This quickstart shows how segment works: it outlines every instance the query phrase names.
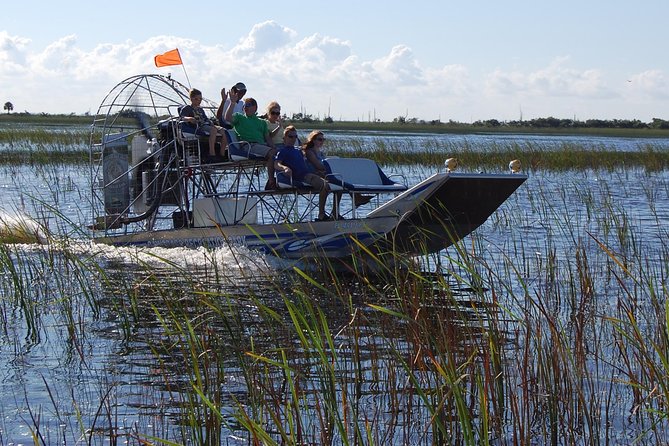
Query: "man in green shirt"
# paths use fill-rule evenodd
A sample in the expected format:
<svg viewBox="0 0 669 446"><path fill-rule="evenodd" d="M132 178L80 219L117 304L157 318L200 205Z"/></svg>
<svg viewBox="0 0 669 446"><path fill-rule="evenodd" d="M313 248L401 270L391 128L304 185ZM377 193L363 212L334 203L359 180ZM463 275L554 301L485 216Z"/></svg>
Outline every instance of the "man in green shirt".
<svg viewBox="0 0 669 446"><path fill-rule="evenodd" d="M268 179L265 189L276 189L277 187L274 172L274 158L276 153L276 149L272 141L266 121L257 117L257 102L252 98L246 98L244 101L244 113L233 113L233 107L229 106L225 114L225 120L229 122L233 127L240 141L246 142L250 144L250 153L265 159L268 173ZM237 100L238 93L231 89L229 93L230 102L234 104Z"/></svg>

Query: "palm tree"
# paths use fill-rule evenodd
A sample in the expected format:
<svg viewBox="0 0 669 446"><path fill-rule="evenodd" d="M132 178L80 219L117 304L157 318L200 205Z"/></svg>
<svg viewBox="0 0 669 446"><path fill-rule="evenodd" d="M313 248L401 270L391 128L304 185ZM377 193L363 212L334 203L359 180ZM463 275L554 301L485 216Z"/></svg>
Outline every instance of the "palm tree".
<svg viewBox="0 0 669 446"><path fill-rule="evenodd" d="M13 109L14 108L12 103L8 101L4 105L4 110L7 110L7 114L11 114L10 113Z"/></svg>

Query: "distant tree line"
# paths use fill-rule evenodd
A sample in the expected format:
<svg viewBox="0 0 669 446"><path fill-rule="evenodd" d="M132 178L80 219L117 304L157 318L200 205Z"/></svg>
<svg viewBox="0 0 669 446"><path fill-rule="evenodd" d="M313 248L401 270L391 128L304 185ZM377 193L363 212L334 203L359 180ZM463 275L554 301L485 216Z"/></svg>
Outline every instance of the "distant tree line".
<svg viewBox="0 0 669 446"><path fill-rule="evenodd" d="M518 128L564 129L587 128L628 129L669 129L669 121L654 117L651 122L646 123L636 119L614 119L610 120L596 119L588 119L583 121L574 119L563 119L552 117L523 120L500 121L496 119L478 120L471 123L463 123L451 120L445 123L439 119L427 121L413 117L399 116L391 121L396 124L407 125L426 125L459 127ZM282 118L287 121L298 123L322 123L331 124L336 121L329 115L323 118L315 117L311 114L301 113L294 113L290 116L284 114ZM75 113L55 115L41 112L33 115L42 117L55 116L81 116ZM119 115L125 117L133 117L136 113L131 110L122 110ZM11 102L5 102L4 109L9 113L15 108ZM32 116L29 112L25 111L16 115ZM86 112L83 116L89 116L90 112ZM382 123L378 118L375 122Z"/></svg>
<svg viewBox="0 0 669 446"><path fill-rule="evenodd" d="M650 123L645 123L636 119L632 120L620 119L605 120L599 119L590 119L583 121L571 119L562 119L551 117L546 118L538 118L527 120L500 121L496 119L482 120L475 121L470 124L451 120L445 125L458 126L487 127L493 128L506 127L511 128L515 127L530 128L601 128L640 129L669 129L669 121L654 117ZM439 120L434 120L428 121L401 116L393 119L393 123L404 124L422 124L439 125L444 124Z"/></svg>
<svg viewBox="0 0 669 446"><path fill-rule="evenodd" d="M649 124L636 119L632 120L620 119L607 120L597 119L589 119L584 121L569 119L562 119L551 117L547 118L539 118L528 120L507 121L503 122L493 119L482 121L476 121L471 125L479 127L519 127L542 128L609 128L632 129L642 129L646 128L655 129L669 129L669 121L657 118L654 118Z"/></svg>
<svg viewBox="0 0 669 446"><path fill-rule="evenodd" d="M553 128L610 128L633 129L669 129L669 121L655 118L649 123L645 123L639 120L633 120L615 119L611 120L593 119L582 121L570 119L561 119L552 117L527 120L501 121L495 119L483 120L478 120L470 124L450 120L447 124L437 120L426 121L414 117L410 118L400 116L393 119L393 123L410 125L414 124L425 125L440 125L485 127L496 128L494 127ZM306 113L294 113L290 116L284 115L283 119L291 122L310 123L326 123L331 124L336 121L329 115L322 119Z"/></svg>

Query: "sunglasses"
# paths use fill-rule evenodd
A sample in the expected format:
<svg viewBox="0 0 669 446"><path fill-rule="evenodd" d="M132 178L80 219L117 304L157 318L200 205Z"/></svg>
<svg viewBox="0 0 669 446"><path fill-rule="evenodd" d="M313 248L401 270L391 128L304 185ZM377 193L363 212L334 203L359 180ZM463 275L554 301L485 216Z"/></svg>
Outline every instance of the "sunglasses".
<svg viewBox="0 0 669 446"><path fill-rule="evenodd" d="M280 115L280 112L278 111L270 111L271 116L272 115L276 115L276 116Z"/></svg>
<svg viewBox="0 0 669 446"><path fill-rule="evenodd" d="M257 104L249 103L245 103L244 106L245 108L249 108L257 106Z"/></svg>
<svg viewBox="0 0 669 446"><path fill-rule="evenodd" d="M319 137L314 139L317 141L325 141L325 138L323 137Z"/></svg>
<svg viewBox="0 0 669 446"><path fill-rule="evenodd" d="M286 137L289 138L297 138L297 135L295 134L287 134Z"/></svg>

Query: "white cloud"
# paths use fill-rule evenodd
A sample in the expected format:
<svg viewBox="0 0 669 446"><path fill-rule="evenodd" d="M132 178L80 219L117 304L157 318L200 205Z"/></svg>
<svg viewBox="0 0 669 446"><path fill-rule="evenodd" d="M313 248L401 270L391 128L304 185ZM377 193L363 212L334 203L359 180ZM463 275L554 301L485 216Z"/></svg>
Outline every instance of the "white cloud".
<svg viewBox="0 0 669 446"><path fill-rule="evenodd" d="M414 57L413 51L408 47L404 45L399 45L392 48L388 55L370 63L376 76L385 83L392 83L401 86L415 86L423 83L422 75L422 71Z"/></svg>
<svg viewBox="0 0 669 446"><path fill-rule="evenodd" d="M629 78L630 87L635 91L652 98L661 98L665 99L669 98L669 78L661 70L648 70L632 76Z"/></svg>
<svg viewBox="0 0 669 446"><path fill-rule="evenodd" d="M426 69L424 73L425 80L430 92L434 94L440 94L462 98L470 95L475 91L476 87L472 82L469 70L463 65L456 64L454 65L449 65L436 69Z"/></svg>
<svg viewBox="0 0 669 446"><path fill-rule="evenodd" d="M555 115L590 117L592 112L603 118L609 117L612 102L630 98L640 105L653 103L656 111L647 110L655 115L669 96L669 79L664 71L650 70L632 76L629 84L625 79L610 88L606 73L596 67L582 69L574 68L567 57L557 58L545 66L530 70L497 68L487 72L485 66L474 71L462 62L436 67L418 59L411 47L401 44L388 48L386 54L374 59L364 59L355 53L353 42L317 33L302 37L295 31L270 20L256 25L230 49L220 45L206 45L197 40L170 35L157 35L140 42L126 41L100 44L91 49L83 49L75 35L65 36L37 51L29 39L0 32L0 85L7 86L0 92L20 110L55 112L72 112L95 111L100 101L116 83L132 75L143 73L169 73L185 84L184 68L192 85L202 90L209 99L218 102L220 89L241 80L249 86L249 93L262 104L278 99L287 113L304 111L322 117L330 110L332 117L346 119L365 119L374 115L386 121L405 114L425 120L440 118L468 121L475 119L515 119L521 106L527 117ZM153 56L178 47L185 65L157 69L153 63Z"/></svg>
<svg viewBox="0 0 669 446"><path fill-rule="evenodd" d="M11 36L5 31L0 31L0 76L11 76L23 74L26 70L26 64L27 48L31 41L29 39L17 36Z"/></svg>
<svg viewBox="0 0 669 446"><path fill-rule="evenodd" d="M562 57L556 59L546 67L527 73L516 70L507 72L500 69L496 69L488 75L485 83L486 93L493 95L505 95L509 96L521 94L526 96L565 97L609 98L617 95L608 88L602 77L602 73L596 69L579 70L566 66L570 58Z"/></svg>
<svg viewBox="0 0 669 446"><path fill-rule="evenodd" d="M238 44L232 51L232 56L237 60L248 60L260 56L265 53L275 50L289 43L298 33L273 21L268 21L254 25L249 34L241 39Z"/></svg>
<svg viewBox="0 0 669 446"><path fill-rule="evenodd" d="M296 44L294 48L294 55L298 55L302 61L318 64L323 63L337 63L343 61L351 55L351 46L350 42L317 34L313 35L303 39Z"/></svg>

